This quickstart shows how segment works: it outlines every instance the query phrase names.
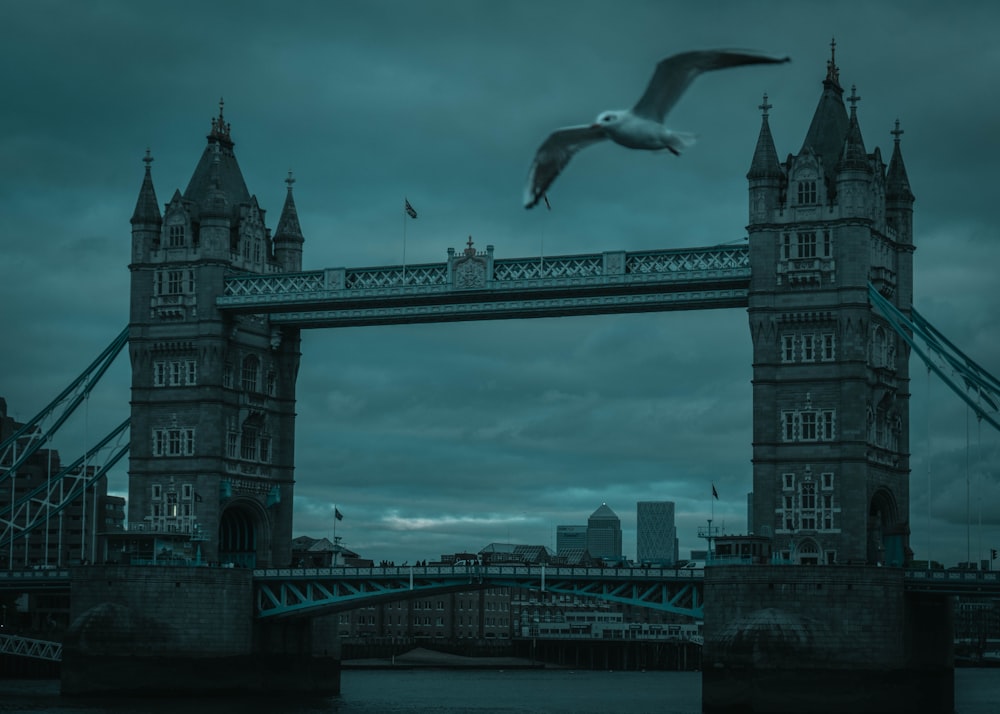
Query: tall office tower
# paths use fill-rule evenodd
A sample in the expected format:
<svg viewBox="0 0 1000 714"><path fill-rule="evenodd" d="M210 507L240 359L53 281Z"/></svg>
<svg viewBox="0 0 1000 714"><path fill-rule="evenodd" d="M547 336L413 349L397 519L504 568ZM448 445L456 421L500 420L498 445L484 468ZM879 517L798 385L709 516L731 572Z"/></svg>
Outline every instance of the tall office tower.
<svg viewBox="0 0 1000 714"><path fill-rule="evenodd" d="M675 503L670 501L645 501L637 503L637 562L642 563L673 565L677 559L677 543L675 521Z"/></svg>
<svg viewBox="0 0 1000 714"><path fill-rule="evenodd" d="M558 525L556 533L556 550L558 555L563 555L568 551L577 549L583 551L587 549L587 526L583 525Z"/></svg>
<svg viewBox="0 0 1000 714"><path fill-rule="evenodd" d="M588 518L587 533L587 547L590 555L595 558L603 558L620 559L622 554L622 535L619 517L605 503Z"/></svg>

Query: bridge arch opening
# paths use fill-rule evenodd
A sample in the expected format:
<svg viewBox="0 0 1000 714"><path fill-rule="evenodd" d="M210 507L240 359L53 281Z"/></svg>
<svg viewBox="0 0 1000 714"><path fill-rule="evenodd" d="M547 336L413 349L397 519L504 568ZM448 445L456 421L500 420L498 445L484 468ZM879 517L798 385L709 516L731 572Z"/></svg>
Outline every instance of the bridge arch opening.
<svg viewBox="0 0 1000 714"><path fill-rule="evenodd" d="M270 565L270 563L259 563L257 559L269 551L268 546L270 539L267 514L263 511L258 503L249 499L238 499L227 505L220 516L218 541L219 547L219 561L224 564L231 563L239 567L253 568L259 565Z"/></svg>

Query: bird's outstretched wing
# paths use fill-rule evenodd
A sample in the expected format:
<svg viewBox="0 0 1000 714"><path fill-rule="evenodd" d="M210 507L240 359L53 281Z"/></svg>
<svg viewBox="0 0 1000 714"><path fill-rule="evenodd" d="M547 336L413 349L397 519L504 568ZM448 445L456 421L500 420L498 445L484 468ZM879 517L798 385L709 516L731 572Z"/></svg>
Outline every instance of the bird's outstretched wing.
<svg viewBox="0 0 1000 714"><path fill-rule="evenodd" d="M606 138L604 131L599 127L591 125L583 125L558 129L547 138L538 149L530 169L524 194L525 208L532 208L540 201L554 180L565 167L575 153L589 145Z"/></svg>
<svg viewBox="0 0 1000 714"><path fill-rule="evenodd" d="M633 114L661 122L672 107L695 78L703 72L750 64L772 64L788 62L790 57L776 58L748 52L720 50L709 50L680 53L659 62L644 93L632 109Z"/></svg>

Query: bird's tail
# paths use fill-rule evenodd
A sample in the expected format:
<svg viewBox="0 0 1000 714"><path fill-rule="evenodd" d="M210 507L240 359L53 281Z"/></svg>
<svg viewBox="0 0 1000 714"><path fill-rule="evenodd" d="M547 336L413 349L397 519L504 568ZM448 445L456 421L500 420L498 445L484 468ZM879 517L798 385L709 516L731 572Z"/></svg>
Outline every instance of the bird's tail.
<svg viewBox="0 0 1000 714"><path fill-rule="evenodd" d="M666 148L672 153L679 156L683 150L688 149L696 143L696 135L684 132L669 132L667 139Z"/></svg>

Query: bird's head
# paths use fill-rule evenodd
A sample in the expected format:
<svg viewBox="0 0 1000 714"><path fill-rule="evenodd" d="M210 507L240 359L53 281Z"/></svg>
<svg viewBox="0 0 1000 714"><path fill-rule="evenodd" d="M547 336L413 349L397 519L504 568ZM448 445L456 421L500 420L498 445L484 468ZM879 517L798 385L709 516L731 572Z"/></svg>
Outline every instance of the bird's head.
<svg viewBox="0 0 1000 714"><path fill-rule="evenodd" d="M612 127L620 122L624 113L623 111L617 110L609 110L599 114L592 125L595 128L599 127L604 128Z"/></svg>

